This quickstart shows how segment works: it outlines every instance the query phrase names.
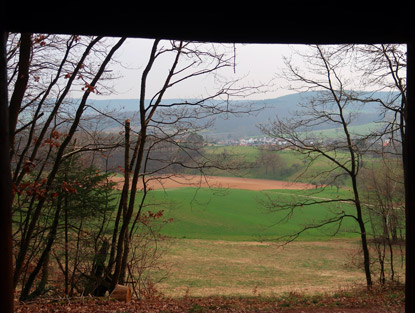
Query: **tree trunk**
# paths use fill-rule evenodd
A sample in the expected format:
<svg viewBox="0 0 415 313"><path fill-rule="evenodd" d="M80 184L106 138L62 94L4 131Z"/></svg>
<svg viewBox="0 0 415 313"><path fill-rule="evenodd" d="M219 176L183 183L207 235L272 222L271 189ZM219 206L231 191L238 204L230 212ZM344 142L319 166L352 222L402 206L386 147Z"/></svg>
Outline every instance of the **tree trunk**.
<svg viewBox="0 0 415 313"><path fill-rule="evenodd" d="M43 263L42 268L41 279L35 290L31 295L32 298L34 298L43 294L48 291L46 289L49 277L49 263L50 251L46 256L46 257Z"/></svg>
<svg viewBox="0 0 415 313"><path fill-rule="evenodd" d="M151 111L146 117L145 100L145 94L147 77L155 60L156 53L159 40L157 39L153 44L150 58L143 72L141 82L141 91L139 103L140 109L140 131L139 133L137 155L135 162L130 194L127 211L125 213L118 239L115 261L115 267L112 279L111 290L113 290L117 284L120 278L124 253L123 252L125 236L128 236L129 226L134 208L135 199L137 190L137 185L144 154L147 135L147 127L157 107L157 103L153 106ZM160 100L164 93L165 90L159 93ZM167 86L169 82L167 79L165 86Z"/></svg>
<svg viewBox="0 0 415 313"><path fill-rule="evenodd" d="M119 283L124 284L125 282L126 275L127 269L127 265L129 253L130 249L129 251L130 240L129 239L130 237L128 233L126 233L124 243L124 248L122 260L121 265L120 276Z"/></svg>
<svg viewBox="0 0 415 313"><path fill-rule="evenodd" d="M89 88L84 94L78 107L72 124L68 132L68 134L62 142L56 155L56 160L48 176L45 188L45 194L48 194L57 173L65 150L75 133L77 129L91 91ZM15 288L20 277L25 257L27 253L34 229L46 199L42 197L38 202L37 206L33 214L33 218L29 226L26 238L23 238L20 247L16 262L15 270L13 280L14 286ZM106 66L112 58L113 55L123 43L126 38L121 38L112 48L101 65L98 71L90 84L90 88L94 88L104 72ZM86 52L93 47L95 43L102 39L102 37L98 37L90 43Z"/></svg>
<svg viewBox="0 0 415 313"><path fill-rule="evenodd" d="M68 250L69 246L68 231L68 200L66 194L65 197L65 201L64 222L64 234L65 242L64 247L65 251L65 266L64 270L65 282L65 294L68 295L69 291L69 255Z"/></svg>
<svg viewBox="0 0 415 313"><path fill-rule="evenodd" d="M356 176L352 176L352 182L355 200L355 204L357 216L357 219L359 226L361 238L361 242L364 260L364 267L367 287L370 288L372 287L372 282L370 266L370 258L368 246L365 226L362 214L362 210L359 196L357 188Z"/></svg>
<svg viewBox="0 0 415 313"><path fill-rule="evenodd" d="M11 150L13 150L15 131L21 106L26 90L29 77L29 72L30 60L32 48L32 33L22 33L21 35L19 51L19 61L18 74L10 101L9 110L9 139Z"/></svg>
<svg viewBox="0 0 415 313"><path fill-rule="evenodd" d="M108 252L110 245L108 241L104 240L100 249L94 257L93 267L91 272L89 286L91 287L87 287L91 290L86 290L86 294L92 293L95 296L104 296L105 292L109 290L109 283L106 279L105 270L105 262L108 255Z"/></svg>
<svg viewBox="0 0 415 313"><path fill-rule="evenodd" d="M127 186L127 194L129 189L130 169L129 163L130 161L130 156L129 152L130 148L130 121L126 119L125 124L125 152L124 156L125 158L124 163L124 167L125 175L124 173L125 183ZM128 231L125 235L124 242L123 241L124 248L122 260L121 264L120 275L119 283L123 284L125 279L126 270L126 266L129 252L129 236ZM125 217L127 213L128 205L127 198L124 198L123 205L123 216Z"/></svg>
<svg viewBox="0 0 415 313"><path fill-rule="evenodd" d="M15 288L19 280L26 255L28 251L33 232L34 230L46 199L42 197L38 202L27 230L26 236L21 239L17 258L16 259L13 281L14 288ZM48 176L45 188L45 194L47 195L51 187L56 175L65 149L71 140L77 128L89 95L86 91L76 113L75 118L68 133L68 135L62 143L57 153L55 162ZM99 37L91 42L83 55L87 55L90 50L101 38ZM94 80L98 80L102 73L98 73ZM94 81L91 86L95 85Z"/></svg>
<svg viewBox="0 0 415 313"><path fill-rule="evenodd" d="M370 259L366 233L364 223L362 220L359 220L359 225L361 236L361 240L362 248L364 259L364 266L366 281L367 287L370 288L372 287L372 283L370 267ZM360 214L358 213L361 217L361 212Z"/></svg>
<svg viewBox="0 0 415 313"><path fill-rule="evenodd" d="M38 295L37 293L29 294L35 279L38 274L42 268L44 264L48 259L52 246L56 237L57 230L59 222L60 214L62 207L62 201L61 196L57 205L53 222L51 226L51 229L47 237L47 241L46 246L43 251L34 269L30 274L28 279L23 287L22 291L20 295L20 301L24 301L30 298L35 297Z"/></svg>

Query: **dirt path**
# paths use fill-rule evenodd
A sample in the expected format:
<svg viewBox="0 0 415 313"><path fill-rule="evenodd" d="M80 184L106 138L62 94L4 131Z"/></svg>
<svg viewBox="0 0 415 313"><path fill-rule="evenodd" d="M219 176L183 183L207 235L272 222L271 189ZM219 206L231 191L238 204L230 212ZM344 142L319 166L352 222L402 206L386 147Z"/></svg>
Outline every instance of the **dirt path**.
<svg viewBox="0 0 415 313"><path fill-rule="evenodd" d="M259 190L282 189L311 189L316 187L310 184L270 180L233 177L205 176L193 175L185 175L175 176L161 175L151 177L148 182L148 188L155 189L182 188L180 187L201 187L224 188L235 189L254 190L259 191ZM113 177L113 181L117 182L117 189L122 189L123 177ZM139 189L142 188L142 183L140 180L139 185Z"/></svg>

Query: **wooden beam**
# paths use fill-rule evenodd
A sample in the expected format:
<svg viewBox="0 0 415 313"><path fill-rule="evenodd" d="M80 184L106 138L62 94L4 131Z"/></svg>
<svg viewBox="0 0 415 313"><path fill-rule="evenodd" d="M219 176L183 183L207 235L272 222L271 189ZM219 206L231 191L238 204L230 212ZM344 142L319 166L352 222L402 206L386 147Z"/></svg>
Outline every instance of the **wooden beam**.
<svg viewBox="0 0 415 313"><path fill-rule="evenodd" d="M12 228L11 218L12 196L12 186L10 162L10 157L8 111L7 80L6 55L6 34L1 31L0 38L0 118L0 251L1 255L0 260L0 305L3 313L9 313L13 312L13 292L12 275L13 271L12 256Z"/></svg>

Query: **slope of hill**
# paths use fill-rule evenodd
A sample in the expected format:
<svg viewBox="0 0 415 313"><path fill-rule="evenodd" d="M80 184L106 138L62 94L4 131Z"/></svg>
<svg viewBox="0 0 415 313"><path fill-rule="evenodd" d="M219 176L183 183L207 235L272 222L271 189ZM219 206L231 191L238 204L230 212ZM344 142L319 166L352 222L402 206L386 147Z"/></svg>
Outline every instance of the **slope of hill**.
<svg viewBox="0 0 415 313"><path fill-rule="evenodd" d="M206 132L205 135L215 139L231 138L238 139L243 137L258 136L261 134L257 126L260 123L266 123L277 118L282 119L292 117L297 111L302 109L301 105L308 103L318 92L306 92L288 95L272 99L260 100L253 100L233 101L234 106L251 106L254 112L235 115L217 116L213 127ZM138 99L121 99L119 100L89 100L90 105L102 111L112 111L121 121L127 118L131 120L133 125L139 125L137 116L138 106ZM379 104L373 103L368 103L364 105L351 103L349 107L351 112L356 113L351 125L356 126L369 125L382 120ZM107 120L106 131L120 131L120 124L113 121ZM338 125L326 123L315 127L315 130L325 130L330 129L334 130ZM168 99L163 102L169 104L184 101L177 99ZM384 98L388 96L388 93L377 93L376 97ZM96 114L90 108L90 114ZM214 103L219 105L219 102Z"/></svg>

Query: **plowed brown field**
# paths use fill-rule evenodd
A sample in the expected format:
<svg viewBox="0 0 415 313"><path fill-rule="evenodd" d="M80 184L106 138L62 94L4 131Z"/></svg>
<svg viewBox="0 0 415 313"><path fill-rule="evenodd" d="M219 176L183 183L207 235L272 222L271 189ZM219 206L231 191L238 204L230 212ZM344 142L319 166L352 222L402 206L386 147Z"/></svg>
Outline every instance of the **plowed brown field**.
<svg viewBox="0 0 415 313"><path fill-rule="evenodd" d="M236 189L255 190L286 189L311 189L316 187L311 184L290 182L270 180L233 177L207 176L189 175L161 175L159 176L154 176L147 178L147 188L156 189L165 189L187 187L204 187L219 188ZM124 179L123 177L113 177L113 181L117 183L116 189L121 189ZM138 181L138 189L141 189L143 185L142 181Z"/></svg>

